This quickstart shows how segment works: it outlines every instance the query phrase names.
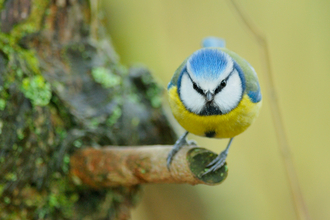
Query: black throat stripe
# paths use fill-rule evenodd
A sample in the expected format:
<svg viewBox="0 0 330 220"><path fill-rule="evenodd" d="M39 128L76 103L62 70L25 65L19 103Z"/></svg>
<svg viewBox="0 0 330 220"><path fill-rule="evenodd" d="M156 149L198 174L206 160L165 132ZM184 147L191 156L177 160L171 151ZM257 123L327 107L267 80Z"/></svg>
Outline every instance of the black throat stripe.
<svg viewBox="0 0 330 220"><path fill-rule="evenodd" d="M199 115L206 115L204 116L211 115L221 115L222 113L218 106L212 104L208 104L208 102L203 108L201 112L200 111Z"/></svg>

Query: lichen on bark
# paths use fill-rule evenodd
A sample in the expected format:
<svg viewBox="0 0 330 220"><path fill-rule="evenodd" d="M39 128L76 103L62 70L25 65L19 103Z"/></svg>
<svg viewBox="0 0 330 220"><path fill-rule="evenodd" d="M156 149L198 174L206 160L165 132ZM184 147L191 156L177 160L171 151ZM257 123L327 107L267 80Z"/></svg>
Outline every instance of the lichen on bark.
<svg viewBox="0 0 330 220"><path fill-rule="evenodd" d="M88 189L68 177L69 165L69 156L77 149L87 147L100 147L107 145L169 144L173 142L174 135L159 105L160 89L153 81L149 71L142 67L127 68L121 65L101 25L98 26L97 39L90 37L90 6L87 0L75 1L7 0L1 1L0 66L0 219L125 219L129 214L129 207L133 206L138 199L139 186L129 187L120 187L98 190ZM99 81L100 74L107 78L106 82Z"/></svg>

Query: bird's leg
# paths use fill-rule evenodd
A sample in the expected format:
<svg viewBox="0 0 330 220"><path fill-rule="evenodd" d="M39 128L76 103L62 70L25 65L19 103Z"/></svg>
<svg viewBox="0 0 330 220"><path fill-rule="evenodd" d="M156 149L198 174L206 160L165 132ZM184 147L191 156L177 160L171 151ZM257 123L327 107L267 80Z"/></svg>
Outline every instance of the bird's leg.
<svg viewBox="0 0 330 220"><path fill-rule="evenodd" d="M186 136L187 136L189 132L185 132L176 142L167 157L167 166L168 170L170 170L170 166L173 158L178 151L185 145L195 145L195 142L193 141L188 141L187 143Z"/></svg>
<svg viewBox="0 0 330 220"><path fill-rule="evenodd" d="M225 164L226 158L228 154L229 149L233 140L233 138L231 138L225 150L220 153L213 161L206 166L209 170L202 174L202 176L214 171L218 170L219 169Z"/></svg>

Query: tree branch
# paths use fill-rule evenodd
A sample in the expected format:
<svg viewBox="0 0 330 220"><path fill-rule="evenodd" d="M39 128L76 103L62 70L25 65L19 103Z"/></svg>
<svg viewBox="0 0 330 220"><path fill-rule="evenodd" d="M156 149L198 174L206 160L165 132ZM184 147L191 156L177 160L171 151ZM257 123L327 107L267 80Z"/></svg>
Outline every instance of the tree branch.
<svg viewBox="0 0 330 220"><path fill-rule="evenodd" d="M185 147L178 152L174 158L171 165L171 171L167 170L166 163L166 158L173 146L156 145L154 146L124 147L107 147L99 149L92 148L88 148L78 151L71 156L71 173L75 179L93 188L101 188L115 186L126 186L147 183L187 183L192 185L199 184L215 185L221 183L227 177L228 171L226 163L222 168L215 172L202 176L200 174L206 171L204 167L218 155L203 148L189 146Z"/></svg>

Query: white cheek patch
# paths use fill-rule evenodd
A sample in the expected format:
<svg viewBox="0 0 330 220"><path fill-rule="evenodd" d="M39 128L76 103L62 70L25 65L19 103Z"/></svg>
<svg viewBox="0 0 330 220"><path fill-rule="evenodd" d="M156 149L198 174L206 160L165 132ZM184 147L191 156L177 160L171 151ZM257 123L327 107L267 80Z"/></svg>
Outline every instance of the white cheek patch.
<svg viewBox="0 0 330 220"><path fill-rule="evenodd" d="M180 96L181 99L186 108L193 112L197 114L201 112L205 104L205 100L204 96L198 93L193 87L193 85L187 73L184 73L184 74L181 79Z"/></svg>
<svg viewBox="0 0 330 220"><path fill-rule="evenodd" d="M236 107L239 103L242 97L242 84L239 76L237 71L235 70L229 78L227 82L227 84L219 93L215 95L214 101L219 107L222 113L225 114L229 112Z"/></svg>

